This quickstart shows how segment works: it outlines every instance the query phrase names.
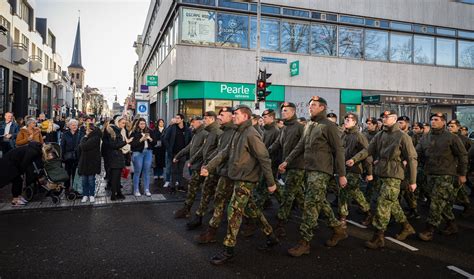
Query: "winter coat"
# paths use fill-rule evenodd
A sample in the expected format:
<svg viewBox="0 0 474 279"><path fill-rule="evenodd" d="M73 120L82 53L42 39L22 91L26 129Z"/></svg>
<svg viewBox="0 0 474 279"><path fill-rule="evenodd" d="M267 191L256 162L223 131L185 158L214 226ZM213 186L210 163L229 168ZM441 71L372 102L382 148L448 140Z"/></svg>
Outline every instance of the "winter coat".
<svg viewBox="0 0 474 279"><path fill-rule="evenodd" d="M131 143L130 142L132 152L143 152L145 146L145 142L139 142L142 137L142 132L136 131L135 131L130 134L131 139L132 137L133 139ZM156 143L156 140L153 132L149 131L150 136L153 140L147 140L148 144L148 149L151 150Z"/></svg>
<svg viewBox="0 0 474 279"><path fill-rule="evenodd" d="M285 126L281 129L279 136L275 142L268 148L271 155L275 153L278 154L279 151L281 151L283 158L286 158L295 147L303 135L304 129L304 125L298 122L296 116L291 119L283 121ZM292 162L288 164L287 169L304 169L304 163L303 156L298 156L300 157L295 158Z"/></svg>
<svg viewBox="0 0 474 279"><path fill-rule="evenodd" d="M75 157L77 162L79 158L78 153L78 149L79 143L80 143L83 136L83 133L82 135L78 129L74 135L73 135L71 131L69 130L62 135L61 143L60 143L63 160L66 156L66 153L73 153ZM75 160L70 160L73 161Z"/></svg>
<svg viewBox="0 0 474 279"><path fill-rule="evenodd" d="M173 149L175 142L176 134L178 126L177 124L173 124L166 129L164 137L161 139L163 140L165 144L166 150L169 154L173 154ZM192 136L191 130L185 125L184 127L185 131L185 146L187 146L191 140Z"/></svg>
<svg viewBox="0 0 474 279"><path fill-rule="evenodd" d="M165 157L166 151L163 140L162 138L165 131L165 128L161 133L157 127L154 131L154 137L156 141L156 145L153 148L153 152L155 156L155 160L156 168L164 168L165 166ZM156 146L159 145L161 146Z"/></svg>
<svg viewBox="0 0 474 279"><path fill-rule="evenodd" d="M127 144L123 139L119 128L115 126L111 125L104 131L103 142L103 148L105 148L107 152L105 154L109 169L121 169L125 167L125 158L122 152L121 148Z"/></svg>
<svg viewBox="0 0 474 279"><path fill-rule="evenodd" d="M359 131L357 126L345 130L342 139L344 145L345 151L345 160L353 160L355 164L351 167L346 167L346 171L351 173L362 174L363 170L363 164L364 160L368 157L368 141L366 137ZM371 174L372 169L370 169L369 175L373 175Z"/></svg>
<svg viewBox="0 0 474 279"><path fill-rule="evenodd" d="M17 148L19 146L25 145L29 143L28 137L30 136L30 133L27 127L26 126L22 128L21 127L20 131L17 136L16 140L16 144ZM38 142L42 144L44 143L42 135L40 129L35 127L34 129L33 136L33 140L31 141L35 141Z"/></svg>
<svg viewBox="0 0 474 279"><path fill-rule="evenodd" d="M189 155L192 158L199 150L204 144L208 135L208 133L205 129L203 124L200 127L192 132L194 135L192 138L190 143L183 149L175 155L175 159L180 159L181 157ZM201 156L200 158L196 158L191 163L190 161L191 165L190 169L193 170L198 170L200 169L203 162L203 160Z"/></svg>
<svg viewBox="0 0 474 279"><path fill-rule="evenodd" d="M101 161L100 144L102 133L99 128L94 128L89 135L85 135L82 139L80 143L78 148L79 152L78 174L82 176L89 176L93 175L100 174L101 170Z"/></svg>
<svg viewBox="0 0 474 279"><path fill-rule="evenodd" d="M0 187L10 184L13 179L26 172L27 170L32 168L33 162L37 162L40 167L42 160L42 144L35 142L31 142L27 144L13 149L4 155L0 160Z"/></svg>
<svg viewBox="0 0 474 279"><path fill-rule="evenodd" d="M11 147L11 148L15 148L16 144L16 139L19 132L19 128L18 124L14 121L12 121L9 132L12 136L8 141ZM5 121L1 121L3 122L0 122L0 136L3 138L0 138L0 140L4 140L3 137L5 131L6 125Z"/></svg>

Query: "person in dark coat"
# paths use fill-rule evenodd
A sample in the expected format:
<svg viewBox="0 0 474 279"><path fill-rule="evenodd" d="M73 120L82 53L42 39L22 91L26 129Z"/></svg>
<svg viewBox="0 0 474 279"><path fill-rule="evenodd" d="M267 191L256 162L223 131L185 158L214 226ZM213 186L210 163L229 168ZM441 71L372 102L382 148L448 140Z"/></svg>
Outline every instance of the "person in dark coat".
<svg viewBox="0 0 474 279"><path fill-rule="evenodd" d="M2 150L3 154L4 154L16 147L15 146L15 143L17 135L19 132L19 126L15 121L11 112L7 112L6 114L5 112L5 121L0 122L0 150Z"/></svg>
<svg viewBox="0 0 474 279"><path fill-rule="evenodd" d="M109 125L107 128L103 138L103 145L108 151L107 156L109 172L110 185L112 194L111 195L111 200L125 199L121 191L120 186L120 182L121 172L125 165L125 158L122 149L126 144L131 142L134 138L127 139L127 141L124 141L120 131L125 127L126 123L126 119L120 116L115 119L115 125Z"/></svg>
<svg viewBox="0 0 474 279"><path fill-rule="evenodd" d="M65 164L65 169L69 175L70 179L64 184L66 192L69 192L71 185L71 181L74 181L74 179L79 159L78 150L77 150L83 136L80 132L78 128L78 121L72 118L68 123L69 130L64 133L61 139L61 144L60 142L62 158Z"/></svg>
<svg viewBox="0 0 474 279"><path fill-rule="evenodd" d="M155 168L154 173L155 179L162 178L163 178L163 172L166 164L165 163L165 159L166 151L162 138L164 135L165 129L165 123L163 119L159 119L157 123L156 127L154 131L154 135L156 142L156 144L153 149L153 153L155 156Z"/></svg>
<svg viewBox="0 0 474 279"><path fill-rule="evenodd" d="M36 162L40 167L42 160L42 144L37 142L32 141L27 144L17 148L13 149L7 153L0 160L0 183L0 187L2 187L12 183L12 206L21 206L26 205L26 200L21 195L23 183L22 174L26 173L27 185L33 181L33 162Z"/></svg>
<svg viewBox="0 0 474 279"><path fill-rule="evenodd" d="M82 178L83 196L82 202L87 202L89 197L91 203L95 203L95 175L100 174L101 170L100 140L102 136L100 129L96 127L91 124L86 125L85 134L81 141L78 148L79 152L78 173Z"/></svg>

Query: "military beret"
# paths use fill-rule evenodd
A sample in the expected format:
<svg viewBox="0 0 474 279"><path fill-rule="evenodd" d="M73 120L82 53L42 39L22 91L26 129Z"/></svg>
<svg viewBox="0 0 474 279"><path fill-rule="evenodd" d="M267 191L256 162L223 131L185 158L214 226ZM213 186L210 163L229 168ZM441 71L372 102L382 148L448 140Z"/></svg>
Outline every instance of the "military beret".
<svg viewBox="0 0 474 279"><path fill-rule="evenodd" d="M262 117L263 116L271 114L275 115L275 113L273 109L268 109L266 110L262 113Z"/></svg>
<svg viewBox="0 0 474 279"><path fill-rule="evenodd" d="M337 120L337 115L336 114L331 112L332 113L329 113L325 116L328 118L336 118Z"/></svg>
<svg viewBox="0 0 474 279"><path fill-rule="evenodd" d="M440 112L436 112L438 113L431 114L430 119L430 120L434 117L439 117L443 119L444 120L446 120L446 118L444 114Z"/></svg>
<svg viewBox="0 0 474 279"><path fill-rule="evenodd" d="M460 126L460 122L456 119L454 119L448 122L450 123L447 124L453 124L459 126Z"/></svg>
<svg viewBox="0 0 474 279"><path fill-rule="evenodd" d="M423 126L426 127L431 127L429 123L423 123Z"/></svg>
<svg viewBox="0 0 474 279"><path fill-rule="evenodd" d="M354 121L358 122L358 116L354 113L351 112L347 113L344 117L344 119L349 118L353 118Z"/></svg>
<svg viewBox="0 0 474 279"><path fill-rule="evenodd" d="M191 122L197 120L201 121L204 119L202 117L198 116L194 116L191 120Z"/></svg>
<svg viewBox="0 0 474 279"><path fill-rule="evenodd" d="M234 108L230 107L223 107L219 110L219 114L222 112L228 112L232 113L234 112Z"/></svg>
<svg viewBox="0 0 474 279"><path fill-rule="evenodd" d="M206 112L205 112L204 116L218 117L217 116L217 114L213 111L208 111Z"/></svg>
<svg viewBox="0 0 474 279"><path fill-rule="evenodd" d="M415 128L416 126L420 128L421 129L423 129L423 125L424 127L423 123L419 122L416 122L414 125Z"/></svg>
<svg viewBox="0 0 474 279"><path fill-rule="evenodd" d="M308 120L304 117L300 117L299 120L300 121L306 121Z"/></svg>
<svg viewBox="0 0 474 279"><path fill-rule="evenodd" d="M382 118L386 116L393 115L397 115L397 112L394 110L387 110L383 112L382 112L380 116Z"/></svg>
<svg viewBox="0 0 474 279"><path fill-rule="evenodd" d="M289 102L285 102L281 104L280 109L283 109L285 107L289 107L296 108L296 105L293 103Z"/></svg>
<svg viewBox="0 0 474 279"><path fill-rule="evenodd" d="M401 116L399 117L398 117L397 121L403 121L410 122L410 118L406 116Z"/></svg>
<svg viewBox="0 0 474 279"><path fill-rule="evenodd" d="M327 107L327 101L323 98L318 96L314 96L309 100L308 104L312 102L310 101L316 101L322 104L325 104Z"/></svg>
<svg viewBox="0 0 474 279"><path fill-rule="evenodd" d="M369 122L375 125L377 124L377 119L373 118L374 117L370 117L366 119L365 123L369 123Z"/></svg>
<svg viewBox="0 0 474 279"><path fill-rule="evenodd" d="M252 114L252 118L255 119L260 119L261 117L261 116L256 114Z"/></svg>

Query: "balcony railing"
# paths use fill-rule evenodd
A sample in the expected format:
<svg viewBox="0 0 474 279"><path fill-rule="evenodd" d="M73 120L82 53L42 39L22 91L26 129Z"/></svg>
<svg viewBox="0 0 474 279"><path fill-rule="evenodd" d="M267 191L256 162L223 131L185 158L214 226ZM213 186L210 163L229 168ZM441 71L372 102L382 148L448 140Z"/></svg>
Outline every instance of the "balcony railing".
<svg viewBox="0 0 474 279"><path fill-rule="evenodd" d="M15 43L14 42L13 47L18 49L22 49L26 51L28 51L28 48L25 44L21 43Z"/></svg>

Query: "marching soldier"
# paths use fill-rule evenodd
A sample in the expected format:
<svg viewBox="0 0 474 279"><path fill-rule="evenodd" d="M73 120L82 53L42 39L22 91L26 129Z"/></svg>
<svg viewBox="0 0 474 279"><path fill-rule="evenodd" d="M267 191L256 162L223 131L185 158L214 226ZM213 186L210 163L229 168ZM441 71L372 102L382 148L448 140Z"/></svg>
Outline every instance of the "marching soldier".
<svg viewBox="0 0 474 279"><path fill-rule="evenodd" d="M202 165L202 157L193 157L197 153L204 143L209 133L205 129L201 117L194 117L191 123L193 127L193 136L190 143L173 158L173 163L178 162L181 157L189 155L194 160L189 160L188 166L192 171L192 175L190 180L188 184L188 190L186 199L183 207L175 212L174 215L175 218L186 218L190 217L190 211L195 199L197 191L199 187L204 180L204 178L200 176L199 172ZM184 170L178 170L182 172Z"/></svg>
<svg viewBox="0 0 474 279"><path fill-rule="evenodd" d="M302 156L299 156L287 166L287 173L285 183L285 189L281 204L277 214L278 223L275 232L278 237L286 236L285 224L287 223L292 207L294 201L296 201L300 209L303 210L304 202L304 162ZM280 133L278 138L269 148L269 153L272 154L281 151L283 158L286 158L294 148L295 148L303 134L304 126L297 121L296 110L296 105L293 103L286 102L281 105L281 113L284 120L284 126Z"/></svg>
<svg viewBox="0 0 474 279"><path fill-rule="evenodd" d="M219 138L223 133L218 122L216 121L217 115L214 111L209 111L204 114L204 121L205 129L208 133L208 134L204 143L198 152L192 157L190 161L202 160L204 165L208 163L217 153L217 149ZM206 212L209 204L215 193L215 189L219 178L217 174L211 173L205 179L202 187L200 204L195 214L196 214L195 218L187 224L188 229L194 229L202 225L202 218Z"/></svg>
<svg viewBox="0 0 474 279"><path fill-rule="evenodd" d="M372 173L372 180L368 181L366 178L367 184L365 193L365 197L369 204L373 204L372 202L374 193L379 193L379 185L377 177L373 175L373 160L371 156L369 156L364 163L364 166L366 171L367 179L368 173ZM372 117L368 117L366 121L367 129L363 133L367 139L368 143L372 142L371 141L379 131L377 119Z"/></svg>
<svg viewBox="0 0 474 279"><path fill-rule="evenodd" d="M441 233L448 235L455 234L458 230L455 221L455 217L452 210L453 202L456 196L456 190L454 184L454 179L458 179L458 185L462 185L466 182L467 166L468 163L467 152L460 139L455 135L445 130L446 120L444 114L440 113L436 113L431 116L431 132L427 135L423 137L417 147L418 155L424 159L424 170L427 177L428 184L432 185L430 209L425 230L418 235L421 240L428 241L432 240L434 231L441 223L444 218L447 222L446 228Z"/></svg>
<svg viewBox="0 0 474 279"><path fill-rule="evenodd" d="M369 143L373 138L379 131L378 128L377 121L375 118L371 117L368 117L366 121L367 128L363 133L366 137Z"/></svg>
<svg viewBox="0 0 474 279"><path fill-rule="evenodd" d="M285 158L283 163L279 166L280 172L285 172L286 168L291 164L299 157L303 157L305 166L306 176L306 189L303 216L300 228L301 239L296 246L289 249L288 253L292 256L296 257L310 253L310 242L313 237L313 230L316 225L320 213L324 214L328 219L328 224L333 230L333 234L330 239L326 242L326 246L336 246L339 241L348 237L345 229L336 217L326 198L326 193L329 182L335 170L339 177L339 185L344 188L347 183L344 162L344 150L339 134L337 125L326 118L327 101L323 98L314 95L309 102L309 111L312 119L306 124L303 135L298 143L291 153Z"/></svg>
<svg viewBox="0 0 474 279"><path fill-rule="evenodd" d="M346 218L349 214L348 204L349 204L353 198L360 205L361 209L366 215L365 219L363 222L364 225L368 225L371 218L370 205L366 200L363 193L360 189L361 175L363 171L363 162L368 156L368 142L366 138L358 129L358 116L353 113L347 113L344 118L344 124L345 130L342 139L345 150L346 177L348 182L347 186L339 190L339 205L338 205L341 224L346 225ZM367 178L370 182L373 178L371 168L367 174Z"/></svg>
<svg viewBox="0 0 474 279"><path fill-rule="evenodd" d="M259 222L262 230L267 237L265 244L259 248L263 250L267 249L279 243L275 235L271 226L263 214L256 206L252 194L253 189L255 188L262 172L270 193L276 191L276 186L271 168L271 161L267 150L260 135L252 126L252 111L248 106L240 105L235 109L233 121L238 126L230 144L227 148L221 151L205 166L201 169L201 175L207 176L211 173L222 163L227 160L229 162L228 167L229 178L234 181L234 190L228 208L228 221L227 234L224 240L225 250L211 258L211 263L217 265L223 264L234 257L234 250L244 211L252 218L256 218Z"/></svg>
<svg viewBox="0 0 474 279"><path fill-rule="evenodd" d="M384 233L392 215L395 219L395 221L402 224L402 231L395 237L399 240L404 240L409 236L416 233L408 221L400 205L398 198L400 191L400 185L405 176L405 169L402 162L405 160L407 163L409 178L409 189L413 192L416 188L417 160L417 155L411 139L408 135L400 130L397 121L397 115L395 111L392 110L383 112L383 130L374 137L369 145L369 155L373 156L375 168L375 173L379 178L381 184L380 193L378 197L375 215L372 224L376 229L374 233L373 238L365 243L366 248L375 249L384 247Z"/></svg>
<svg viewBox="0 0 474 279"><path fill-rule="evenodd" d="M233 183L228 174L228 160L225 161L218 167L216 172L219 176L219 178L214 198L214 208L213 215L209 222L209 225L206 231L198 236L197 241L201 244L215 242L216 233L223 218L225 206L231 198L233 190ZM230 143L235 131L236 125L232 122L233 108L229 107L224 107L219 111L218 120L221 125L221 129L223 132L219 139L217 150L219 152L225 149Z"/></svg>

